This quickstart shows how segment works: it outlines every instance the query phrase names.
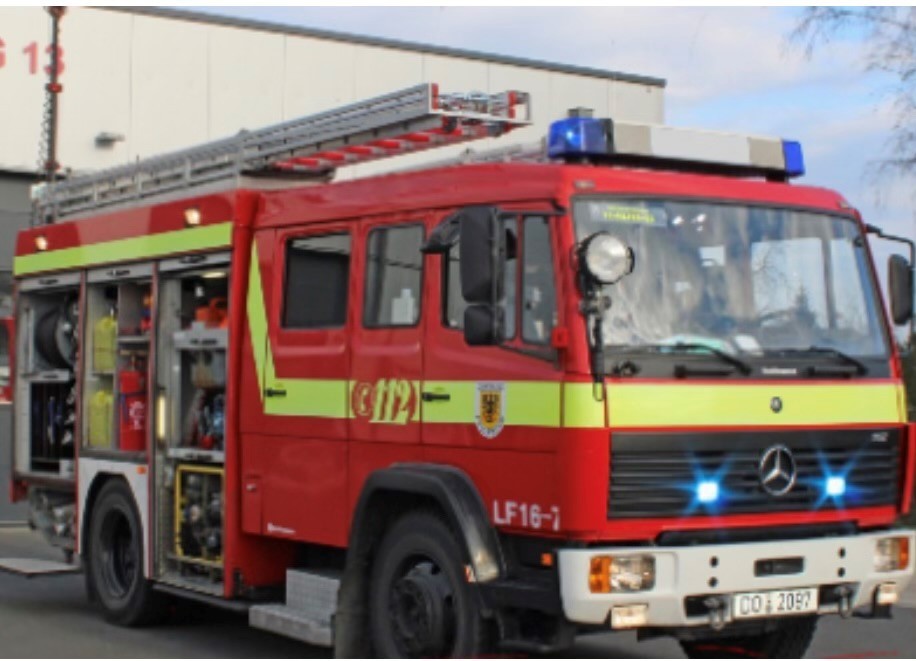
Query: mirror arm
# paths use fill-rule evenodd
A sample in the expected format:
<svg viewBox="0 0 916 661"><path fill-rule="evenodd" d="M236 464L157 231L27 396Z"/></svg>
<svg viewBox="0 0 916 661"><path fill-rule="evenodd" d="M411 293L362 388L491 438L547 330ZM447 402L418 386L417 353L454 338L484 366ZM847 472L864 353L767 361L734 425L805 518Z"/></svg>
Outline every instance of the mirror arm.
<svg viewBox="0 0 916 661"><path fill-rule="evenodd" d="M909 256L910 270L913 271L916 260L916 242L905 237L894 235L886 234L878 227L867 223L865 226L867 233L874 234L880 238L887 240L905 244L909 247Z"/></svg>
<svg viewBox="0 0 916 661"><path fill-rule="evenodd" d="M867 233L874 234L880 238L891 241L906 244L909 249L909 268L911 276L909 281L913 282L916 274L916 242L908 238L895 235L886 234L878 227L867 223L865 226ZM916 333L916 320L912 315L909 324L909 333L908 342L912 343L912 339Z"/></svg>

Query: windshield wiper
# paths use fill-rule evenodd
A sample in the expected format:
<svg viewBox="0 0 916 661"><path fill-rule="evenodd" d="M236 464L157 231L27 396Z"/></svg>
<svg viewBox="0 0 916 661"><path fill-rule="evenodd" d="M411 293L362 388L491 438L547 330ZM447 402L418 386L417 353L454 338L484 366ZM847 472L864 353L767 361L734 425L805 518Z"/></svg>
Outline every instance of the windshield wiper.
<svg viewBox="0 0 916 661"><path fill-rule="evenodd" d="M696 351L705 351L738 370L741 374L746 375L750 374L752 370L749 364L734 356L720 349L706 344L690 342L678 342L673 344L653 344L639 345L622 348L625 353L655 353L659 354L670 353L688 353ZM698 375L726 375L730 372L723 372L714 369L678 364L675 368L675 375L681 377L693 374ZM619 372L620 364L616 364L612 371Z"/></svg>
<svg viewBox="0 0 916 661"><path fill-rule="evenodd" d="M799 355L812 354L822 354L831 356L842 360L850 366L854 368L856 373L861 376L868 373L868 368L865 363L850 355L832 347L813 345L807 348L786 348L771 350L766 353L795 354ZM819 373L830 373L830 370L823 370L824 366L813 366L809 367L809 375L815 375Z"/></svg>

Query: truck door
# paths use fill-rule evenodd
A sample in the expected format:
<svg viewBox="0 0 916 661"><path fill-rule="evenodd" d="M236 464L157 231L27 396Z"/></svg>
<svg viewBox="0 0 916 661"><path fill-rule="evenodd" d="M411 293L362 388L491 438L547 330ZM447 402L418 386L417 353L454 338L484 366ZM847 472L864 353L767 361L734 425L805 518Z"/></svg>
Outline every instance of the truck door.
<svg viewBox="0 0 916 661"><path fill-rule="evenodd" d="M361 448L355 454L356 461L373 449L376 457L387 453L395 460L405 461L404 449L391 444L420 444L420 382L422 378L422 325L421 321L423 270L423 255L421 251L425 234L423 218L414 215L381 220L368 220L361 223L359 240L360 270L357 305L358 323L354 324L352 339L351 400L351 438L357 442L382 443L387 445Z"/></svg>
<svg viewBox="0 0 916 661"><path fill-rule="evenodd" d="M260 384L260 391L244 398L242 457L244 498L242 527L249 532L329 544L343 544L346 538L346 471L350 352L349 327L352 317L352 232L350 224L335 223L265 232L256 235L247 301L250 339L253 354L251 364L242 368L251 384Z"/></svg>
<svg viewBox="0 0 916 661"><path fill-rule="evenodd" d="M429 272L436 305L428 308L424 347L424 374L422 416L425 460L456 465L469 473L492 511L511 501L514 514L519 515L520 505L537 506L538 512L552 514L560 499L554 491L555 451L560 440L562 374L551 342L552 330L562 322L558 315L555 257L551 228L552 216L527 214L506 218L505 228L508 235L509 257L506 271L504 312L506 321L502 347L471 347L466 344L462 331L465 303L461 295L458 244L434 259L440 263ZM552 519L538 515L536 525L517 516L510 523L512 527L545 529L555 525Z"/></svg>

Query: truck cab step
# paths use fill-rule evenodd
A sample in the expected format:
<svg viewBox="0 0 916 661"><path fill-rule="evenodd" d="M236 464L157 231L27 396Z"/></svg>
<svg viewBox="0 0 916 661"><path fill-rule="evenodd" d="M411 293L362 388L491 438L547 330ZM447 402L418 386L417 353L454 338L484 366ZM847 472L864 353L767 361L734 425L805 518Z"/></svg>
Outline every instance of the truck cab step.
<svg viewBox="0 0 916 661"><path fill-rule="evenodd" d="M28 578L82 573L82 568L78 565L61 562L30 558L0 558L0 571Z"/></svg>
<svg viewBox="0 0 916 661"><path fill-rule="evenodd" d="M256 605L249 608L249 622L251 626L315 645L328 647L333 645L332 619L337 607L337 596L340 583L339 577L336 573L326 572L313 572L298 570L288 570L286 578L286 602Z"/></svg>

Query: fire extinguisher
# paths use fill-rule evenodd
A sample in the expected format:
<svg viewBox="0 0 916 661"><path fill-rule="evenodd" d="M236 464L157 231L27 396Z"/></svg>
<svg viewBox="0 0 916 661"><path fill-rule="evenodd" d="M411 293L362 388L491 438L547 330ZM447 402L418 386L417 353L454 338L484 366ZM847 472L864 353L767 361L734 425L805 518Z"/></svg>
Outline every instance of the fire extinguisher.
<svg viewBox="0 0 916 661"><path fill-rule="evenodd" d="M135 365L128 370L122 370L119 375L120 397L120 449L124 451L146 451L147 403L145 374Z"/></svg>

